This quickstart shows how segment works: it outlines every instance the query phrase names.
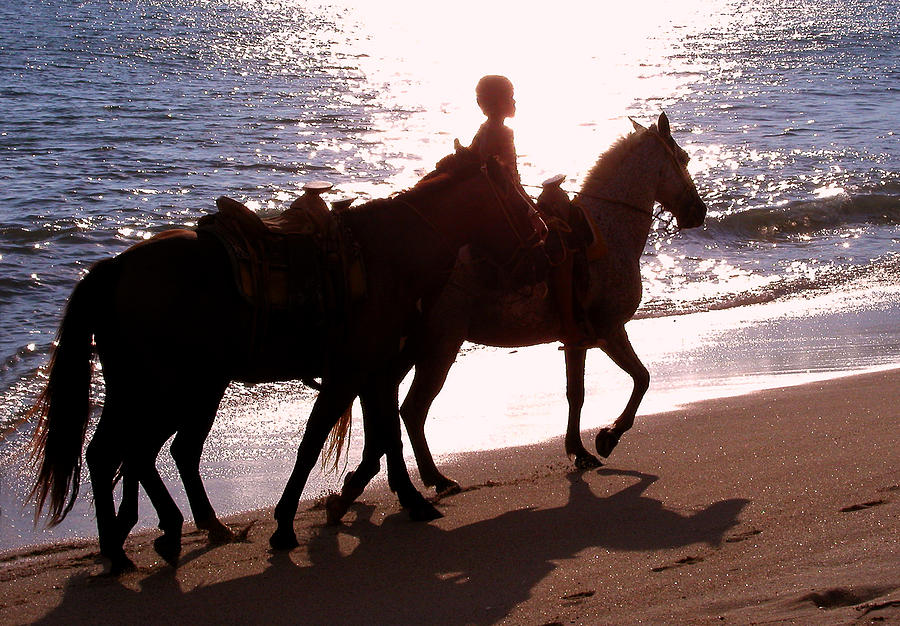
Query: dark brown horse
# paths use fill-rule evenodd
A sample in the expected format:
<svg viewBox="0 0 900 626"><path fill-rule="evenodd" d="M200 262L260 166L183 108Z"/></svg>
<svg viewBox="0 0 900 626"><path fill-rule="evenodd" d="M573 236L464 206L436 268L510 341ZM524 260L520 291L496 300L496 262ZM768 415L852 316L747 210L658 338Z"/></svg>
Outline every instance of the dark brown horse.
<svg viewBox="0 0 900 626"><path fill-rule="evenodd" d="M296 545L292 524L302 489L330 429L356 396L360 395L373 428L367 431L389 455L391 485L413 517L427 519L439 515L412 485L402 457L393 367L404 339L417 325L421 302L436 296L450 272L461 245L478 242L500 263L512 262L533 240L526 210L509 179L495 164L480 164L464 151L448 158L435 176L392 198L370 202L340 214L339 219L359 249L365 268L368 295L353 307L339 337L308 328L301 319L271 317L262 343L252 347L254 310L237 292L226 253L218 241L189 230L170 230L94 266L73 290L63 319L47 385L33 411L41 417L35 436L35 457L40 466L33 493L39 514L48 503L51 526L62 522L78 494L82 452L90 409L89 390L95 344L107 390L103 411L86 453L94 498L101 554L111 559L113 572L133 567L122 546L136 515L136 503L116 518L113 488L118 471L126 477L125 491L134 493L140 481L157 511L163 533L155 548L170 562L178 559L183 518L155 469L155 459L164 442L175 433L171 449L198 527L209 531L212 540L231 533L216 517L199 476L200 455L223 393L231 380L252 382L322 378L321 391L310 416L294 470L275 514L280 526L271 543L282 549Z"/></svg>
<svg viewBox="0 0 900 626"><path fill-rule="evenodd" d="M651 228L655 201L674 215L680 228L701 226L707 211L686 168L688 156L672 137L668 118L663 113L649 130L635 123L635 132L623 138L602 155L587 176L577 200L590 212L596 227L606 243L608 253L588 266L586 297L586 313L599 341L597 346L633 378L634 388L627 406L612 426L601 430L596 439L597 452L605 458L632 424L640 402L649 385L649 374L633 350L624 327L640 304L642 288L639 262ZM520 290L498 289L483 272L484 265L461 260L440 296L427 311L422 327L424 336L416 338L419 349L409 355L416 372L401 411L424 485L435 487L439 494L459 490L459 485L438 471L425 438L424 425L430 405L440 390L464 340L500 347L517 347L561 341L559 314L544 289ZM580 430L580 415L584 400L584 374L586 349L566 349L567 392L569 416L564 448L579 467L599 466L600 462L583 447ZM343 491L339 508L336 502L333 509L340 515L359 492L358 483ZM371 461L364 456L360 468L365 472Z"/></svg>

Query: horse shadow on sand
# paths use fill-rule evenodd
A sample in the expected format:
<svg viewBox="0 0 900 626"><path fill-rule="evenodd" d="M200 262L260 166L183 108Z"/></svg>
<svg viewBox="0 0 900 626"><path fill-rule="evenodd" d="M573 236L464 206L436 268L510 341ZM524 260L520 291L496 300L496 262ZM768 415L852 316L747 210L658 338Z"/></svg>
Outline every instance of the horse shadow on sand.
<svg viewBox="0 0 900 626"><path fill-rule="evenodd" d="M649 551L683 547L697 543L718 546L749 500L725 499L687 515L668 509L659 501L642 494L659 477L639 472L602 468L586 478L614 475L638 478L636 483L606 497L596 497L582 472L569 473L569 498L564 506L548 509L524 508L447 531L431 524L410 524L403 513L392 514L376 525L371 520L374 506L355 504L356 519L342 527L316 527L305 543L310 565L297 565L288 553L271 553L268 568L261 573L182 591L174 570L166 567L141 580L138 592L117 583L89 584L84 577L71 578L62 604L42 622L102 621L180 622L185 620L219 623L307 623L311 624L444 623L493 624L529 597L533 588L556 568L556 561L576 558L588 547L619 551ZM204 550L185 554L186 559L197 558ZM599 558L616 559L613 553Z"/></svg>

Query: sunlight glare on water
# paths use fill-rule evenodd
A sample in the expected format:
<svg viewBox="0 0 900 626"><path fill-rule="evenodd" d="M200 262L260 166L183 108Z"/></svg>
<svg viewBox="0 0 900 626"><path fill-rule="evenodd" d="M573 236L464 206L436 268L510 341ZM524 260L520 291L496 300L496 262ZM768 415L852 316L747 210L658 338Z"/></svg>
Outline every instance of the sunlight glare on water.
<svg viewBox="0 0 900 626"><path fill-rule="evenodd" d="M396 153L417 155L410 167L401 167L394 182L406 187L449 150L454 137L467 144L483 118L473 98L475 81L487 72L508 75L516 87L517 116L507 122L515 131L523 182L535 185L549 175L562 171L577 181L616 137L631 130L624 118L627 113L643 116L642 122L649 124L683 87L699 75L695 60L682 62L684 67L672 68L679 60L673 54L689 29L709 29L711 20L732 19L729 12L710 7L727 4L726 0L674 3L657 0L637 0L625 8L563 0L549 7L527 7L517 3L487 3L468 0L454 4L454 11L433 12L412 1L392 3L389 11L381 3L346 3L347 21L356 25L366 42L356 42L365 55L358 60L367 85L375 89L385 110L404 109L402 116L382 116L375 118L376 130ZM673 23L692 25L674 28Z"/></svg>

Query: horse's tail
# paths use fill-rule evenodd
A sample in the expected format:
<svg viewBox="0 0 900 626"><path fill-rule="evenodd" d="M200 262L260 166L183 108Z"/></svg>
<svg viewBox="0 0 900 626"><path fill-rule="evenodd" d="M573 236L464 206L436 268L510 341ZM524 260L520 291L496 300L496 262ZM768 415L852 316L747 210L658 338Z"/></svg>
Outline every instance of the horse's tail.
<svg viewBox="0 0 900 626"><path fill-rule="evenodd" d="M92 340L96 324L97 298L111 267L111 261L101 261L77 285L69 299L57 337L57 341L48 365L49 377L46 385L28 413L29 418L36 416L38 421L32 441L31 460L38 467L37 478L29 496L36 503L35 524L49 500L49 527L59 524L71 510L79 490L82 452L91 408L90 390L93 367L94 346Z"/></svg>
<svg viewBox="0 0 900 626"><path fill-rule="evenodd" d="M352 403L341 416L338 421L333 427L330 433L322 455L322 464L324 469L328 472L336 470L339 464L342 454L347 453L349 436L352 420Z"/></svg>

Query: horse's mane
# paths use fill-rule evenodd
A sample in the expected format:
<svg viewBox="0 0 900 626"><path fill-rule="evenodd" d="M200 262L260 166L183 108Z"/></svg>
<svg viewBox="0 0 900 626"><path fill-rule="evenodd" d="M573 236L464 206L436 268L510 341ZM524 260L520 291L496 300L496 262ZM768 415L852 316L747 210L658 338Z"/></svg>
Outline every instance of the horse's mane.
<svg viewBox="0 0 900 626"><path fill-rule="evenodd" d="M605 152L600 155L594 165L585 177L582 191L589 194L598 186L620 171L620 163L624 160L643 134L643 132L632 132L617 139Z"/></svg>
<svg viewBox="0 0 900 626"><path fill-rule="evenodd" d="M458 183L460 178L471 176L481 164L476 160L470 160L464 155L450 154L439 161L435 169L420 180L411 188L401 191L387 198L374 199L356 206L351 207L346 211L358 216L387 207L395 205L398 200L403 202L414 203L424 196L432 196L441 194L450 186Z"/></svg>

